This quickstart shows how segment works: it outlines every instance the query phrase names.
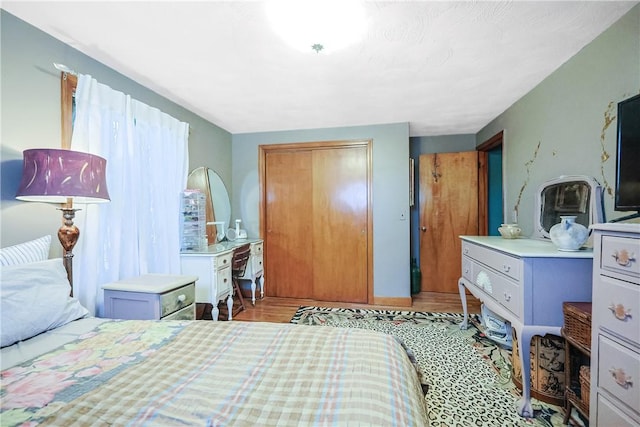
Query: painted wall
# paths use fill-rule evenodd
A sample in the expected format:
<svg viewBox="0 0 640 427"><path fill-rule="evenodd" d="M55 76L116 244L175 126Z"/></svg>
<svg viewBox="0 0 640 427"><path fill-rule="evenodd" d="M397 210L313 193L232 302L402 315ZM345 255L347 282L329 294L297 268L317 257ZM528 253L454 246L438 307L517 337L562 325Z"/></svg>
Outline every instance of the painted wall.
<svg viewBox="0 0 640 427"><path fill-rule="evenodd" d="M99 81L190 124L189 148L191 169L200 166L208 166L218 171L229 188L231 184L231 134L163 97L17 18L2 9L0 13L1 45L1 148L1 226L0 245L4 247L48 234L55 236L50 257L61 256L62 250L55 237L61 221L61 214L55 210L56 205L22 202L14 200L22 169L22 150L30 148L57 148L61 146L60 74L53 66L54 62L63 64L81 73L91 75Z"/></svg>
<svg viewBox="0 0 640 427"><path fill-rule="evenodd" d="M373 139L373 179L372 190L373 212L373 255L374 297L410 297L409 271L410 267L409 244L409 187L408 183L409 169L408 165L409 151L409 123L396 124L275 132L240 134L233 135L232 153L233 169L232 211L235 218L239 217L243 220L249 236L257 236L259 232L259 215L258 146L267 144L366 139Z"/></svg>
<svg viewBox="0 0 640 427"><path fill-rule="evenodd" d="M22 149L60 146L60 76L51 63L59 62L158 108L179 119L190 123L191 129L189 150L191 168L204 165L213 168L221 175L232 197L232 215L243 219L250 234L257 235L258 201L257 150L258 144L368 138L374 139L373 169L374 237L374 295L400 297L409 295L409 221L399 219L408 209L408 165L409 149L408 124L400 124L233 135L70 47L1 10L1 24L1 167L1 225L0 246L6 246L46 234L55 234L61 220L50 205L14 201L14 197L20 177ZM525 234L532 231L534 193L542 182L563 174L585 174L593 176L606 186L605 208L608 219L620 215L613 212L612 190L615 167L615 106L618 101L640 92L640 6L636 6L625 16L520 100L475 135L475 143L480 144L504 128L505 196L506 212L517 208ZM412 138L411 147L421 146L417 152L462 151L468 149L468 136Z"/></svg>
<svg viewBox="0 0 640 427"><path fill-rule="evenodd" d="M638 5L522 98L476 134L477 145L504 129L504 151L505 201L508 220L514 210L518 209L518 220L526 236L533 232L534 203L537 189L543 182L561 175L592 175L605 189L604 201L606 220L625 215L613 211L613 199L616 149L617 103L640 92L640 5Z"/></svg>

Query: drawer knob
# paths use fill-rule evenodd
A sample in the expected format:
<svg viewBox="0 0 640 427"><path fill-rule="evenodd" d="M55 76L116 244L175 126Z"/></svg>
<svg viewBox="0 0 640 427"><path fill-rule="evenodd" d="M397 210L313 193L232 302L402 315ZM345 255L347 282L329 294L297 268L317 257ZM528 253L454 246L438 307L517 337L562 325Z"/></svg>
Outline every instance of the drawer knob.
<svg viewBox="0 0 640 427"><path fill-rule="evenodd" d="M508 272L510 271L511 267L509 265L503 264L502 267L503 272L507 273Z"/></svg>
<svg viewBox="0 0 640 427"><path fill-rule="evenodd" d="M625 309L624 305L622 304L613 304L613 303L608 307L610 310L618 320L625 321L632 318L631 311L630 309Z"/></svg>
<svg viewBox="0 0 640 427"><path fill-rule="evenodd" d="M469 252L469 249L465 247L463 250L463 251L466 256Z"/></svg>
<svg viewBox="0 0 640 427"><path fill-rule="evenodd" d="M180 294L177 298L179 302L181 302L182 303L186 301L186 295L182 294Z"/></svg>
<svg viewBox="0 0 640 427"><path fill-rule="evenodd" d="M633 385L632 377L627 375L624 370L625 369L619 368L611 368L610 371L616 383L623 388L626 389Z"/></svg>
<svg viewBox="0 0 640 427"><path fill-rule="evenodd" d="M626 249L619 250L621 251L616 250L612 256L616 261L618 265L625 267L631 266L631 263L635 261L635 254L626 250Z"/></svg>
<svg viewBox="0 0 640 427"><path fill-rule="evenodd" d="M506 292L503 293L504 299L507 303L508 302L511 300L511 295Z"/></svg>

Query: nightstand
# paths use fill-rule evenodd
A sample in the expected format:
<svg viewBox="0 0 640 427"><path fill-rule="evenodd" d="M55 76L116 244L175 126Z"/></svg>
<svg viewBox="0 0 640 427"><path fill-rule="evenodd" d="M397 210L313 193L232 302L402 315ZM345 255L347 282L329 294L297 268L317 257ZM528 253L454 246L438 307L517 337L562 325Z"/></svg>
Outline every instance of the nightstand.
<svg viewBox="0 0 640 427"><path fill-rule="evenodd" d="M149 319L178 320L195 320L195 283L198 276L178 275L148 274L103 285L104 295L105 317L121 319L134 319L145 320Z"/></svg>

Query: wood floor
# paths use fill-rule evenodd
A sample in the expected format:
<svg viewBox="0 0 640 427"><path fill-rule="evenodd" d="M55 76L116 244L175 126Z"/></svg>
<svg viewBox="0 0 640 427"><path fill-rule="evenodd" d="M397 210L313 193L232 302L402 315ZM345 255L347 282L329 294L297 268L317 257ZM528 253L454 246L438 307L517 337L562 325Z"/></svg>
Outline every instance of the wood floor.
<svg viewBox="0 0 640 427"><path fill-rule="evenodd" d="M288 323L300 306L314 306L348 308L357 308L436 312L451 312L462 313L462 307L459 294L451 294L426 292L413 295L413 303L411 307L386 306L319 301L308 299L302 299L269 297L256 301L255 307L251 305L250 299L245 299L246 310L239 312L233 320L254 321L263 321L281 323ZM469 313L480 313L480 301L471 295L467 295ZM221 320L226 316L220 315Z"/></svg>

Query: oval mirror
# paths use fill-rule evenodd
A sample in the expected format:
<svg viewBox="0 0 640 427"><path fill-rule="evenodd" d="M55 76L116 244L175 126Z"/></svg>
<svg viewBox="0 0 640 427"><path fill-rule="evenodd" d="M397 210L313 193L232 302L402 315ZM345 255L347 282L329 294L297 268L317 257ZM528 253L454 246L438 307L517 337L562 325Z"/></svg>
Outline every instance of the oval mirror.
<svg viewBox="0 0 640 427"><path fill-rule="evenodd" d="M215 244L217 240L216 236L223 237L224 230L229 226L231 213L230 201L228 193L223 181L217 173L211 169L204 167L200 167L193 170L188 176L187 187L190 189L197 189L201 191L205 194L207 202L206 211L207 233L207 238L210 245Z"/></svg>
<svg viewBox="0 0 640 427"><path fill-rule="evenodd" d="M539 187L536 196L536 210L534 214L534 232L531 238L550 239L549 232L552 226L560 222L562 215L576 215L576 221L588 228L591 224L604 222L604 215L602 201L603 189L593 177L579 175L569 175L559 177L545 182Z"/></svg>

